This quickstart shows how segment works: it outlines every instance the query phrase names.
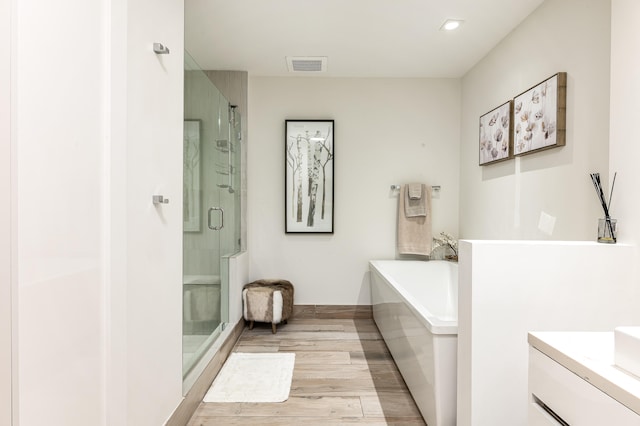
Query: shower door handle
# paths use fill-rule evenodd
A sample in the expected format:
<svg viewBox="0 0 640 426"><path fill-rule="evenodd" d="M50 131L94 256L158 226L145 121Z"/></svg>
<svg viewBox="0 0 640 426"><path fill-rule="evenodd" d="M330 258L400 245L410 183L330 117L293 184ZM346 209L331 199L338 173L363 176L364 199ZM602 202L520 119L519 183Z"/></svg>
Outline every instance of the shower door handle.
<svg viewBox="0 0 640 426"><path fill-rule="evenodd" d="M215 231L220 230L223 228L224 224L224 211L222 208L218 207L210 207L208 211L208 228ZM212 212L214 212L215 211L219 211L220 213L220 225L218 226L212 226Z"/></svg>

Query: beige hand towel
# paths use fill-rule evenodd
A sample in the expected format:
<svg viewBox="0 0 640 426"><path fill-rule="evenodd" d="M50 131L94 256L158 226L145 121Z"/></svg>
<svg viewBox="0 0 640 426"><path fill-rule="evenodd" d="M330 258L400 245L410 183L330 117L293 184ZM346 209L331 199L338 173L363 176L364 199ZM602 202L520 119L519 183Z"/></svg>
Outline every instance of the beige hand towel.
<svg viewBox="0 0 640 426"><path fill-rule="evenodd" d="M423 184L417 183L411 183L408 185L409 197L412 200L416 200L421 198L422 196Z"/></svg>
<svg viewBox="0 0 640 426"><path fill-rule="evenodd" d="M425 200L425 216L406 217L405 212L405 195L407 188L403 187L398 198L397 233L397 248L399 254L408 254L429 256L432 248L432 235L430 206L431 202L431 187L424 186L423 191L423 197Z"/></svg>
<svg viewBox="0 0 640 426"><path fill-rule="evenodd" d="M422 184L406 184L404 190L400 196L404 193L405 203L404 214L408 217L426 216L427 210L426 202L427 198L425 194L427 191L426 185ZM417 198L411 198L418 192L421 196ZM416 185L419 189L419 192L415 190Z"/></svg>

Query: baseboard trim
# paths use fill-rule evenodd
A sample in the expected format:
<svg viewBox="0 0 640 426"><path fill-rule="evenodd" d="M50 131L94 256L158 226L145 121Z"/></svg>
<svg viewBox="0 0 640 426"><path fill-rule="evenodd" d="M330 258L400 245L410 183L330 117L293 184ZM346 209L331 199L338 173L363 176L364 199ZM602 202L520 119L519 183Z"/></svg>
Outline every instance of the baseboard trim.
<svg viewBox="0 0 640 426"><path fill-rule="evenodd" d="M373 317L371 305L294 305L293 310L293 318L302 319L372 319Z"/></svg>
<svg viewBox="0 0 640 426"><path fill-rule="evenodd" d="M225 362L244 329L245 321L241 318L213 358L187 394L166 423L166 426L186 426L198 407L213 381Z"/></svg>

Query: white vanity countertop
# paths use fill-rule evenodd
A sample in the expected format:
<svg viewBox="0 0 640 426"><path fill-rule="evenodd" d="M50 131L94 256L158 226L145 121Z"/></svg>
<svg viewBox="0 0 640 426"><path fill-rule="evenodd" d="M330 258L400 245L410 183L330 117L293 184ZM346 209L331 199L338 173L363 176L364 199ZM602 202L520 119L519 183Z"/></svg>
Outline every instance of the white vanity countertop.
<svg viewBox="0 0 640 426"><path fill-rule="evenodd" d="M640 415L640 378L624 371L614 364L614 332L529 332L528 341L530 345L557 362L630 409Z"/></svg>

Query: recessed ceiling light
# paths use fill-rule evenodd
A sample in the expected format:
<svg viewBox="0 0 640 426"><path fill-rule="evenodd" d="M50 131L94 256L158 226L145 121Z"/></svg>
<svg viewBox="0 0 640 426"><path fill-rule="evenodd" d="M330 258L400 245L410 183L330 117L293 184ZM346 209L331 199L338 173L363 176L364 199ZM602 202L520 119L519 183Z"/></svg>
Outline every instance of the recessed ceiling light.
<svg viewBox="0 0 640 426"><path fill-rule="evenodd" d="M451 19L447 19L440 28L440 30L449 31L455 30L456 29L460 27L464 21L463 20Z"/></svg>

